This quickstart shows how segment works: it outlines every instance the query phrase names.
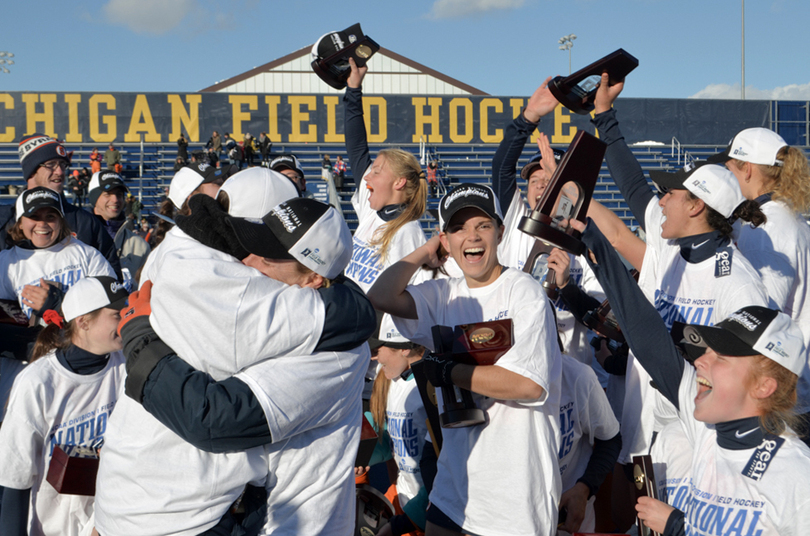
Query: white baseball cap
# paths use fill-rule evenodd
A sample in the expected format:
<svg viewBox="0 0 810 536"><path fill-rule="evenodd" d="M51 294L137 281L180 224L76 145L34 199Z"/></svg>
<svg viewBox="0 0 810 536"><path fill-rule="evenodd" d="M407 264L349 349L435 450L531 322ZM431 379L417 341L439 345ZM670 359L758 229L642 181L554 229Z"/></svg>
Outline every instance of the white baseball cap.
<svg viewBox="0 0 810 536"><path fill-rule="evenodd" d="M778 151L787 146L787 142L775 132L765 128L757 127L743 130L736 135L724 151L708 158L708 162L721 164L729 160L734 159L757 164L782 166L783 162L777 158Z"/></svg>
<svg viewBox="0 0 810 536"><path fill-rule="evenodd" d="M298 192L295 186L287 177L280 173L263 167L253 167L235 174L228 179L219 190L228 193L229 201L228 214L235 217L260 219L278 205L287 200L298 196Z"/></svg>
<svg viewBox="0 0 810 536"><path fill-rule="evenodd" d="M168 198L172 201L176 208L180 209L190 194L202 184L214 182L220 178L222 174L216 168L205 162L201 162L179 169L170 182Z"/></svg>
<svg viewBox="0 0 810 536"><path fill-rule="evenodd" d="M259 220L229 217L228 221L234 230L239 243L250 253L263 257L276 260L289 259L296 260L316 273L328 279L336 278L347 266L351 258L353 248L351 234L347 225L342 216L331 206L312 199L295 197L280 204Z"/></svg>
<svg viewBox="0 0 810 536"><path fill-rule="evenodd" d="M102 308L108 308L120 310L125 307L129 294L124 286L113 277L105 276L89 276L80 280L68 289L62 303L62 310L65 321L68 322L80 316Z"/></svg>
<svg viewBox="0 0 810 536"><path fill-rule="evenodd" d="M650 178L662 193L672 189L686 189L702 200L710 207L727 218L731 217L734 211L745 199L740 189L739 183L733 173L721 165L710 164L704 162L689 163L683 168L673 173L656 170L650 170Z"/></svg>

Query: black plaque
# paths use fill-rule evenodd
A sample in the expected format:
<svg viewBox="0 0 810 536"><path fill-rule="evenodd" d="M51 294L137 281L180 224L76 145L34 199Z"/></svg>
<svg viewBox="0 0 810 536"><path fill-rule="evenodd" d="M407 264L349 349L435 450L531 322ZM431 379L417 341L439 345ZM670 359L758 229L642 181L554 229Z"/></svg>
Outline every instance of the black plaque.
<svg viewBox="0 0 810 536"><path fill-rule="evenodd" d="M559 76L554 78L549 85L549 89L556 99L565 107L578 114L589 114L594 108L594 102L597 89L601 80L602 73L607 72L609 76L609 86L624 81L625 76L634 70L638 65L638 60L622 49L620 49L566 77Z"/></svg>
<svg viewBox="0 0 810 536"><path fill-rule="evenodd" d="M641 497L650 497L654 499L658 499L657 489L651 456L646 455L640 456L633 456L633 479L636 502ZM636 520L639 536L661 536L660 533L653 531L644 525L641 519L636 516Z"/></svg>

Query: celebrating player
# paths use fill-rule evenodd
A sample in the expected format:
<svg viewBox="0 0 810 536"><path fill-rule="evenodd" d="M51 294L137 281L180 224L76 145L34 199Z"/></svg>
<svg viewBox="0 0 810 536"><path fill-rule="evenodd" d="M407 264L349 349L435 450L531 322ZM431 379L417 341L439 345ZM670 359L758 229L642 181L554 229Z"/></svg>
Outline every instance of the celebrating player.
<svg viewBox="0 0 810 536"><path fill-rule="evenodd" d="M425 360L430 381L436 386L456 385L476 393L477 406L487 414L487 425L443 430L443 445L428 508L426 535L463 533L524 535L555 534L561 484L557 462L559 444L560 356L551 308L542 289L529 275L501 265L496 250L503 234L502 215L493 191L489 187L468 184L455 187L439 202L441 233L383 272L368 294L376 308L391 314L403 337L433 349L432 325L451 326L492 319L511 318L514 324L514 346L493 366L470 366L432 358ZM433 280L409 287L410 278L424 264L436 268L445 260L437 257L440 244L448 250L464 274L464 278Z"/></svg>
<svg viewBox="0 0 810 536"><path fill-rule="evenodd" d="M6 487L0 514L0 533L7 535L27 534L76 536L89 533L93 517L94 497L58 493L50 482L45 482L56 444L65 449L72 445L97 449L103 445L107 421L121 391L124 373L124 359L121 353L121 340L116 333L120 309L125 306L128 293L113 277L92 276L82 279L69 289L62 304L65 325L51 324L40 333L29 365L16 379L0 434L0 455L4 461L0 468L0 484ZM32 508L29 522L29 503Z"/></svg>

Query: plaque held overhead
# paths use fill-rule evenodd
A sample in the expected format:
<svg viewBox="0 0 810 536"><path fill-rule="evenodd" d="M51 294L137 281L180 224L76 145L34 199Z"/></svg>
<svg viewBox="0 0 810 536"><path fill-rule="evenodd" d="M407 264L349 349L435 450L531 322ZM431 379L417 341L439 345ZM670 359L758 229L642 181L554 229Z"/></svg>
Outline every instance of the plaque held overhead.
<svg viewBox="0 0 810 536"><path fill-rule="evenodd" d="M558 76L549 83L549 89L556 99L565 107L578 114L589 114L594 108L594 100L603 72L607 72L609 76L609 85L614 85L623 81L626 75L633 71L638 65L638 60L622 49L618 50L566 77Z"/></svg>
<svg viewBox="0 0 810 536"><path fill-rule="evenodd" d="M580 239L580 234L567 223L572 217L584 223L607 145L592 135L584 131L579 131L560 163L543 195L533 211L521 219L518 228L522 231L547 244L560 248L577 255L583 254L586 248ZM539 254L535 254L535 248L526 263L531 272Z"/></svg>

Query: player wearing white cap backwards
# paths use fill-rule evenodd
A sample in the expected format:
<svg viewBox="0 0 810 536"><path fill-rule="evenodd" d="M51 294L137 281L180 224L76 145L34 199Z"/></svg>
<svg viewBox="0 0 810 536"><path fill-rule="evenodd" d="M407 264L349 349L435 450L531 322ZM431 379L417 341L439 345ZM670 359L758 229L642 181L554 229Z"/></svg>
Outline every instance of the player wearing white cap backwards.
<svg viewBox="0 0 810 536"><path fill-rule="evenodd" d="M373 322L373 311L357 286L342 282L319 290L289 286L264 275L250 266L262 268L268 265L242 244L228 216L217 202L205 196L191 197L192 216L178 219L178 224L150 257L142 277L153 279L151 325L163 341L157 341L146 354L152 357L130 367L127 393L139 401L144 391L137 385L146 380L167 344L197 369L220 381L253 364L271 357L263 366L275 368L281 360L322 350L344 350L357 347L370 333L363 325ZM181 439L129 397L119 402L120 419L113 420L99 473L97 523L100 533L155 534L197 534L233 521L224 515L248 482L264 483L269 470L264 448L251 449L211 434L202 445L217 452L239 448L239 452L217 454L203 451ZM255 380L225 380L240 383L247 403L233 406L228 403L215 406L224 412L235 411L236 417L212 411L203 426L233 423L243 411L257 417L269 434L256 445L267 443L270 437L287 438L302 424L285 420L297 414L295 409L276 415L263 403L265 382L282 381L296 405L302 401L294 396L305 391L294 382L289 384L283 370ZM270 200L297 198L292 183L278 173L262 168L252 168L229 178L228 203L231 211L264 210ZM327 277L335 277L342 268L317 251L327 243L304 254L302 249L293 252L310 266L328 263ZM319 237L333 247L345 241L332 233ZM331 380L338 383L353 371L347 359L344 370ZM174 498L172 508L165 508L168 495ZM288 212L283 212L288 224L296 220ZM362 369L367 364L367 354L360 359ZM136 346L145 340L135 334ZM146 342L153 338L146 329ZM331 222L341 219L334 213ZM195 281L192 292L187 285ZM347 261L350 250L343 252Z"/></svg>
<svg viewBox="0 0 810 536"><path fill-rule="evenodd" d="M93 515L93 497L58 493L51 484L45 482L56 444L66 451L70 445L95 449L102 446L109 417L121 391L124 374L124 359L121 353L121 340L115 331L120 320L119 312L126 304L128 292L114 277L90 276L79 281L68 290L62 304L65 325L52 323L40 333L29 365L16 379L8 407L8 413L0 432L0 484L6 488L0 513L0 534L9 535L25 534L77 536L90 533Z"/></svg>
<svg viewBox="0 0 810 536"><path fill-rule="evenodd" d="M810 473L810 450L794 433L797 378L806 365L801 332L786 314L761 306L746 306L730 314L714 326L688 325L683 330L685 349L694 361L694 367L686 363L668 336L667 328L626 270L610 244L592 224L586 228L574 222L584 233L582 238L595 257L588 261L601 283L636 357L650 374L658 389L678 410L678 415L689 441L694 445L691 469L691 494L683 512L649 498L641 498L636 508L640 516L649 527L668 536L679 534L801 534L810 524L810 482L801 476Z"/></svg>
<svg viewBox="0 0 810 536"><path fill-rule="evenodd" d="M775 306L790 316L803 331L806 351L810 347L810 230L803 216L810 208L810 167L803 150L788 145L783 138L773 131L763 128L748 128L735 135L726 150L708 159L710 162L723 163L737 178L743 195L748 199L757 201L768 221L757 227L746 224L741 228L737 246L759 273ZM810 368L806 368L801 375L798 388L799 397L798 410L810 424ZM810 434L806 433L802 435L806 442L810 441Z"/></svg>

